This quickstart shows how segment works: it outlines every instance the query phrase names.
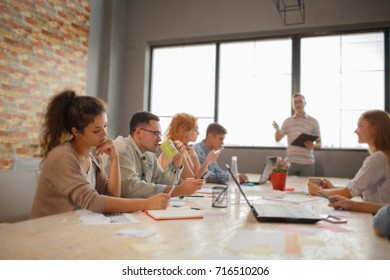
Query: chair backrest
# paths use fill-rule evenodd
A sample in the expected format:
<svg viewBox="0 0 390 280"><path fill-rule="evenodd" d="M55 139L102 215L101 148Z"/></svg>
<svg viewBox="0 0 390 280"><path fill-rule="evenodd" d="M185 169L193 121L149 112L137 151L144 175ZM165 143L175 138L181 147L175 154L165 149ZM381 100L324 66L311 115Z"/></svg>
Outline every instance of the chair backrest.
<svg viewBox="0 0 390 280"><path fill-rule="evenodd" d="M8 171L0 171L0 222L5 222L9 223L27 220L29 217L37 186L38 170L10 170Z"/></svg>
<svg viewBox="0 0 390 280"><path fill-rule="evenodd" d="M42 158L15 158L14 161L13 166L13 170L39 170L41 161L42 161Z"/></svg>

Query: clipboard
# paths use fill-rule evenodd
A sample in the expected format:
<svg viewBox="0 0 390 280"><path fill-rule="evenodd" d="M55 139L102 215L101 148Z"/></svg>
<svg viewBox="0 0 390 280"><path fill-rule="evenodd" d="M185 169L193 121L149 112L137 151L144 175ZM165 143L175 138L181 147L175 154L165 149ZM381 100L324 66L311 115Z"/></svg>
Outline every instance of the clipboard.
<svg viewBox="0 0 390 280"><path fill-rule="evenodd" d="M301 147L307 147L304 144L305 141L309 140L313 142L319 138L319 136L302 133L290 144L293 145Z"/></svg>

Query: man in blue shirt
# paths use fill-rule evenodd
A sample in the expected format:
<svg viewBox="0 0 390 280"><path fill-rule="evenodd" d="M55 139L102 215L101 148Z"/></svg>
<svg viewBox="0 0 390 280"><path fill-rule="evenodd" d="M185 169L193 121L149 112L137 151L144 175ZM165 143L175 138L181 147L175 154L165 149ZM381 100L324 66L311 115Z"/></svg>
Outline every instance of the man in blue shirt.
<svg viewBox="0 0 390 280"><path fill-rule="evenodd" d="M382 236L386 237L390 239L390 205L388 205L380 209L374 217L374 228L375 232L378 236Z"/></svg>
<svg viewBox="0 0 390 280"><path fill-rule="evenodd" d="M217 123L213 123L208 126L206 133L206 139L202 140L201 142L194 145L194 149L198 156L200 164L204 163L207 157L210 152L220 153L223 145L225 136L227 134L227 130L224 127ZM212 161L208 166L209 175L206 179L206 182L211 183L215 183L226 184L229 178L229 172L221 169L216 161ZM248 180L247 176L243 174L239 174L239 178L241 183L249 181Z"/></svg>

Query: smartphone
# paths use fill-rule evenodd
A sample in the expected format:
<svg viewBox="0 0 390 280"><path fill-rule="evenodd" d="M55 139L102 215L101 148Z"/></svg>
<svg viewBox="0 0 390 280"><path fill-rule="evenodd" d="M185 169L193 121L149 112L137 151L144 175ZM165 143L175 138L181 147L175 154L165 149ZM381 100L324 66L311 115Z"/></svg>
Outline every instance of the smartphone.
<svg viewBox="0 0 390 280"><path fill-rule="evenodd" d="M337 217L332 215L321 215L321 218L326 221L333 223L347 223L347 220L342 218Z"/></svg>
<svg viewBox="0 0 390 280"><path fill-rule="evenodd" d="M209 171L207 171L199 178L201 179L205 179L210 175Z"/></svg>
<svg viewBox="0 0 390 280"><path fill-rule="evenodd" d="M220 154L221 152L224 148L225 147L221 147L213 152L216 154Z"/></svg>
<svg viewBox="0 0 390 280"><path fill-rule="evenodd" d="M335 202L337 201L324 194L320 192L318 194L323 197L327 199L328 199L329 202Z"/></svg>

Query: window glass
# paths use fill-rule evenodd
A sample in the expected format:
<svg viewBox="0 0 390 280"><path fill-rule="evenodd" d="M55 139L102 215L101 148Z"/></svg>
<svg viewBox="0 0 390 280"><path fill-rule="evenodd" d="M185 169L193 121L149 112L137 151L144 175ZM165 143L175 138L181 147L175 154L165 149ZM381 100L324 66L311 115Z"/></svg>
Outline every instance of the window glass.
<svg viewBox="0 0 390 280"><path fill-rule="evenodd" d="M198 117L200 135L198 141L204 138L207 126L217 119L228 131L224 145L239 146L258 146L265 147L286 146L286 137L279 143L275 143L272 122L275 121L281 126L284 120L291 115L292 69L297 68L292 66L292 39L286 38L220 43L219 57L217 60L217 43L154 48L152 52L151 93L150 110L161 118L161 125L164 132L167 128L173 115L182 112L190 113ZM372 32L368 33L311 37L301 38L300 53L300 91L307 99L306 112L318 120L320 125L323 148L367 148L358 144L354 132L359 115L366 110L375 109L384 109L384 32ZM218 78L215 77L216 69L219 69Z"/></svg>
<svg viewBox="0 0 390 280"><path fill-rule="evenodd" d="M214 117L215 65L215 45L197 45L193 46L183 46L177 47L157 48L153 50L153 62L151 79L151 91L152 95L151 102L151 110L154 114L164 116L171 116L176 113L185 112L200 117Z"/></svg>
<svg viewBox="0 0 390 280"><path fill-rule="evenodd" d="M384 33L372 33L302 38L301 43L301 93L307 97L307 112L318 120L320 125L323 147L338 148L367 148L357 143L357 138L354 132L359 115L369 109L384 109Z"/></svg>
<svg viewBox="0 0 390 280"><path fill-rule="evenodd" d="M275 144L274 135L275 131L272 125L274 120L280 123L291 113L291 78L292 44L291 39L253 41L234 43L222 43L220 49L219 102L218 113L219 121L228 131L225 141L225 145L244 146L266 146L285 145L285 141Z"/></svg>
<svg viewBox="0 0 390 280"><path fill-rule="evenodd" d="M199 128L202 138L205 133L208 124L214 121L215 93L215 71L216 49L214 44L185 46L157 48L153 49L153 62L151 78L151 90L150 111L159 116L160 116L162 130L165 132L173 115L184 112L198 117Z"/></svg>

